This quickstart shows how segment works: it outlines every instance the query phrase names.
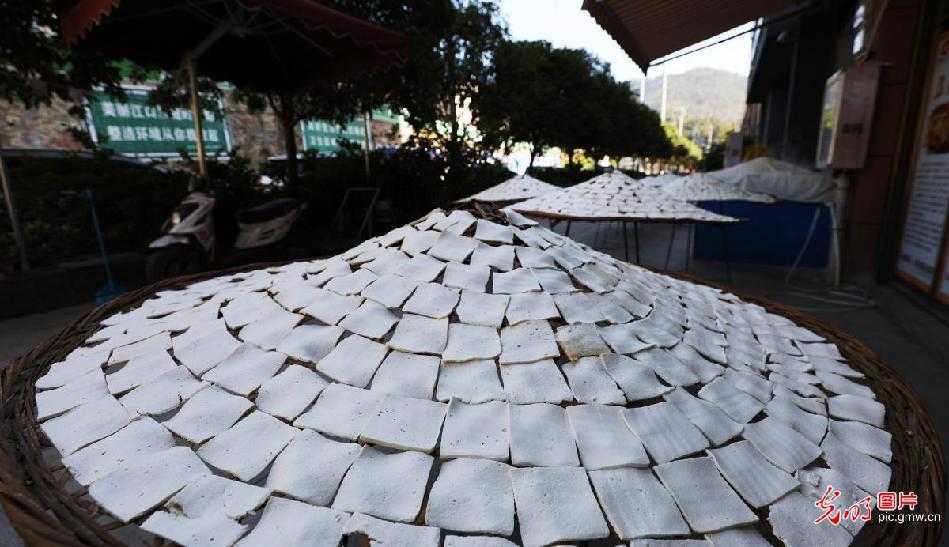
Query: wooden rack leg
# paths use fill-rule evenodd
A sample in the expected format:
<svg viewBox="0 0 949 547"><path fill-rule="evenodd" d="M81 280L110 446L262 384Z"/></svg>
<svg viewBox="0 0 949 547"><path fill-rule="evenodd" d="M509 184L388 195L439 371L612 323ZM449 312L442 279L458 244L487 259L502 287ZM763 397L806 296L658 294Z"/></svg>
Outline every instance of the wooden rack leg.
<svg viewBox="0 0 949 547"><path fill-rule="evenodd" d="M625 258L626 262L629 262L629 247L628 243L627 224L624 220L622 223L623 238L624 242Z"/></svg>
<svg viewBox="0 0 949 547"><path fill-rule="evenodd" d="M672 224L672 228L666 255L664 267L665 271L669 269L669 264L672 250L676 234L677 224Z"/></svg>
<svg viewBox="0 0 949 547"><path fill-rule="evenodd" d="M634 235L636 251L636 263L637 265L641 264L640 257L640 249L639 226L639 222L634 222Z"/></svg>

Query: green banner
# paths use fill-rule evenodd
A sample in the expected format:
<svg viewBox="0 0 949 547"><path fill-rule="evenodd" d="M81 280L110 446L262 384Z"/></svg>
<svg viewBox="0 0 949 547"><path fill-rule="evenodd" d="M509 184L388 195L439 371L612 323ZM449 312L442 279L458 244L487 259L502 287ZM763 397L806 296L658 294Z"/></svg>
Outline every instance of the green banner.
<svg viewBox="0 0 949 547"><path fill-rule="evenodd" d="M304 150L314 150L321 154L334 154L340 150L340 141L347 140L355 143L362 147L365 141L364 134L364 123L361 117L347 122L344 126L323 120L318 119L301 122L301 133ZM387 108L372 110L372 120L396 124L400 122L400 116Z"/></svg>
<svg viewBox="0 0 949 547"><path fill-rule="evenodd" d="M193 121L190 110L181 108L173 110L169 116L159 108L147 104L148 88L124 88L128 99L123 102L102 92L94 92L88 106L90 131L99 146L127 155L157 157L177 155L181 148L194 155L197 151ZM230 139L226 122L222 116L210 111L203 111L203 131L206 151L209 155L223 150L226 154L230 149Z"/></svg>

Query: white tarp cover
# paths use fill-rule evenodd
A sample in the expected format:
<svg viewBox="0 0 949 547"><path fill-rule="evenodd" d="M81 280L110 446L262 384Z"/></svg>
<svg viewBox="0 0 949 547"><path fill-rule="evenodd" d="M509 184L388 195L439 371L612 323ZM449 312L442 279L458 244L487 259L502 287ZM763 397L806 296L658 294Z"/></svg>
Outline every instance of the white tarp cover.
<svg viewBox="0 0 949 547"><path fill-rule="evenodd" d="M833 178L829 172L818 172L783 161L763 157L751 160L729 168L703 174L704 178L736 185L740 190L768 194L782 200L819 203L828 203L834 200L834 189Z"/></svg>

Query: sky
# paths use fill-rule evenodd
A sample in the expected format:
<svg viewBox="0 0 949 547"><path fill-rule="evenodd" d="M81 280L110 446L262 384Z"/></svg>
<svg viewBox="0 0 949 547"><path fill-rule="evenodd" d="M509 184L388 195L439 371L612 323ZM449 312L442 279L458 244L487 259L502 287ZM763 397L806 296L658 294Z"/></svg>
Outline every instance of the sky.
<svg viewBox="0 0 949 547"><path fill-rule="evenodd" d="M581 9L582 0L496 0L501 13L508 23L511 40L546 40L556 46L586 49L602 60L610 63L615 78L622 81L640 81L642 72L620 47L593 19L587 12ZM751 34L749 33L732 40L666 63L668 74L675 74L699 67L711 67L747 75L751 59ZM662 75L662 66L649 69L648 77ZM750 26L750 24L728 31L721 36L730 35ZM712 42L720 38L715 36L707 41Z"/></svg>

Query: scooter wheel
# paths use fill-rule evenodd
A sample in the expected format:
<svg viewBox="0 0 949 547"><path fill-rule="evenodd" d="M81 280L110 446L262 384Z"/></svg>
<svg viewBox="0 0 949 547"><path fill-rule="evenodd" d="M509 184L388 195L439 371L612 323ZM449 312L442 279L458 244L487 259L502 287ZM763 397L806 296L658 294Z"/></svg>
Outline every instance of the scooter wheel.
<svg viewBox="0 0 949 547"><path fill-rule="evenodd" d="M167 278L196 272L200 270L200 252L191 245L172 245L156 250L149 254L146 260L145 275L147 282L152 283Z"/></svg>

